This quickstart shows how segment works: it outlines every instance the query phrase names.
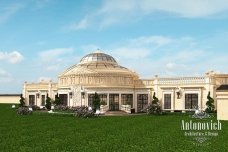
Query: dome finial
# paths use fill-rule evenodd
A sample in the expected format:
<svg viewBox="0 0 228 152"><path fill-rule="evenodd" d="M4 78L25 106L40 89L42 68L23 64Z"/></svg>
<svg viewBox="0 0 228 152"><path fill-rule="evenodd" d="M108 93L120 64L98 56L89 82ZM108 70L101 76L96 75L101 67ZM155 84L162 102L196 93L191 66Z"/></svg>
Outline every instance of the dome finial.
<svg viewBox="0 0 228 152"><path fill-rule="evenodd" d="M98 47L97 50L93 53L102 53L100 49Z"/></svg>

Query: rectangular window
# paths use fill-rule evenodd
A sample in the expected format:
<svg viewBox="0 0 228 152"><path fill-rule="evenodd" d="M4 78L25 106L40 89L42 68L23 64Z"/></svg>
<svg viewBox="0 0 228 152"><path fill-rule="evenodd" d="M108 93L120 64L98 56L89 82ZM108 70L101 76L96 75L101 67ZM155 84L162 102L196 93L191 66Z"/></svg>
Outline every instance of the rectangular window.
<svg viewBox="0 0 228 152"><path fill-rule="evenodd" d="M68 104L68 94L59 94L59 96L61 104L67 106Z"/></svg>
<svg viewBox="0 0 228 152"><path fill-rule="evenodd" d="M143 111L148 105L148 94L137 94L137 111L139 112L143 112Z"/></svg>
<svg viewBox="0 0 228 152"><path fill-rule="evenodd" d="M107 94L99 94L100 101L101 105L107 105Z"/></svg>
<svg viewBox="0 0 228 152"><path fill-rule="evenodd" d="M119 94L109 94L109 110L116 111L114 110L119 110Z"/></svg>
<svg viewBox="0 0 228 152"><path fill-rule="evenodd" d="M35 103L35 95L29 95L29 105L34 105Z"/></svg>
<svg viewBox="0 0 228 152"><path fill-rule="evenodd" d="M122 105L131 105L132 108L133 106L133 94L121 94L121 99Z"/></svg>
<svg viewBox="0 0 228 152"><path fill-rule="evenodd" d="M100 99L100 104L103 105L107 105L107 94L98 94ZM88 106L91 107L92 107L92 105L93 99L95 94L88 94Z"/></svg>
<svg viewBox="0 0 228 152"><path fill-rule="evenodd" d="M171 109L171 94L164 94L164 109Z"/></svg>
<svg viewBox="0 0 228 152"><path fill-rule="evenodd" d="M198 104L198 94L196 93L192 93L194 94L185 94L185 109L192 109L197 108Z"/></svg>
<svg viewBox="0 0 228 152"><path fill-rule="evenodd" d="M88 106L91 107L92 107L92 102L95 94L88 94Z"/></svg>
<svg viewBox="0 0 228 152"><path fill-rule="evenodd" d="M42 95L41 98L41 105L44 106L45 106L45 95Z"/></svg>

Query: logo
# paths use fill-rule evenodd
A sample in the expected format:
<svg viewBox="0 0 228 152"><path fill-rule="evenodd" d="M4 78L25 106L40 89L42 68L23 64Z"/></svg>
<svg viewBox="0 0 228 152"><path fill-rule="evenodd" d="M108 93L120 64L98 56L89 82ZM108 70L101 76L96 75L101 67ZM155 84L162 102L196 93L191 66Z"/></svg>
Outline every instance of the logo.
<svg viewBox="0 0 228 152"><path fill-rule="evenodd" d="M195 107L193 111L195 113L191 115L189 115L190 119L184 120L181 121L181 129L184 133L184 136L193 140L193 144L198 145L206 145L210 144L210 140L211 138L215 138L219 135L219 131L223 130L222 129L222 123L218 120L214 119L214 115L213 114L209 114L204 111L198 107Z"/></svg>

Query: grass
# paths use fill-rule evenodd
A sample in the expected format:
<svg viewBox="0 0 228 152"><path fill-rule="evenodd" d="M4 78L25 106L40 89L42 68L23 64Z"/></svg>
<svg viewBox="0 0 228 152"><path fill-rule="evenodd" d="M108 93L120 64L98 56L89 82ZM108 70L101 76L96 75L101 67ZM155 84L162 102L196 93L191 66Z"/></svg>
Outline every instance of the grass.
<svg viewBox="0 0 228 152"><path fill-rule="evenodd" d="M39 152L54 151L58 152L59 151L78 151L82 152L87 151L111 151L109 152L121 151L125 152L129 151L133 152L142 151L177 152L182 151L186 152L203 151L217 151L224 152L228 151L228 121L222 121L222 131L219 132L219 136L209 139L206 144L200 144L198 145L194 144L192 137L185 137L183 131L181 131L181 119L190 120L189 116L180 114L159 116L135 115L137 116L124 116L102 117L87 119L82 119L76 118L70 115L58 115L43 113L34 113L28 116L21 116L17 115L15 109L11 109L11 105L4 104L0 104L0 152L8 151L10 152L14 151L18 152L23 151L30 152L35 151Z"/></svg>

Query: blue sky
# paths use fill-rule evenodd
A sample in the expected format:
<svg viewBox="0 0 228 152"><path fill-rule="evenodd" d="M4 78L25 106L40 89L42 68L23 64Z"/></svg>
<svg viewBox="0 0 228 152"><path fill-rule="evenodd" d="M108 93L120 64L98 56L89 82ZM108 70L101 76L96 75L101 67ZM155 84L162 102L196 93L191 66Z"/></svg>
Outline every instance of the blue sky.
<svg viewBox="0 0 228 152"><path fill-rule="evenodd" d="M162 77L185 76L200 76L209 70L213 70L219 73L228 73L228 68L227 64L228 58L228 0L222 0L156 0L68 0L5 0L1 0L0 5L0 93L21 93L24 81L33 82L37 82L42 79L57 81L57 76L66 68L79 62L80 58L98 48L104 52L113 56L122 65L138 73L141 78L151 78L155 75Z"/></svg>

